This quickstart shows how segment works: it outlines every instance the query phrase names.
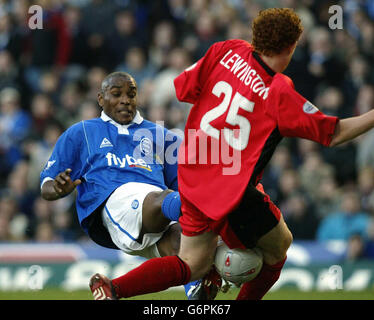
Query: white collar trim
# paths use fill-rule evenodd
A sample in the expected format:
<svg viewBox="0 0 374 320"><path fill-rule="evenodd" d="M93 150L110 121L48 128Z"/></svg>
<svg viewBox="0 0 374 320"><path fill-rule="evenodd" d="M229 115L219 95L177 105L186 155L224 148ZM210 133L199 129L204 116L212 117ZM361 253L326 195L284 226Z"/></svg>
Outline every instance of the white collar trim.
<svg viewBox="0 0 374 320"><path fill-rule="evenodd" d="M133 120L128 124L122 125L118 123L111 118L103 111L101 113L101 117L100 117L103 121L108 122L112 124L118 128L118 133L121 134L129 134L128 129L128 127L135 123L136 124L140 124L142 123L144 119L143 118L140 114L139 111L136 111L136 114Z"/></svg>

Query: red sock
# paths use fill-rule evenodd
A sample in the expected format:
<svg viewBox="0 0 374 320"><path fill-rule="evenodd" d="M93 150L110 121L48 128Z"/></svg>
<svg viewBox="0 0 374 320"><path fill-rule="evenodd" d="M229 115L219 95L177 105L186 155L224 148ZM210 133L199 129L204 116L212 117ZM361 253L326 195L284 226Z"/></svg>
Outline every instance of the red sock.
<svg viewBox="0 0 374 320"><path fill-rule="evenodd" d="M239 300L260 300L270 289L273 285L278 279L280 275L281 271L286 260L286 258L280 262L276 264L272 265L263 264L263 266L260 272L256 278L244 284L243 285L236 299Z"/></svg>
<svg viewBox="0 0 374 320"><path fill-rule="evenodd" d="M113 279L112 283L119 298L125 298L148 293L157 292L168 289L169 287L183 285L189 282L191 273L189 266L177 256L166 256L168 257L155 258L148 260L135 269L120 277Z"/></svg>

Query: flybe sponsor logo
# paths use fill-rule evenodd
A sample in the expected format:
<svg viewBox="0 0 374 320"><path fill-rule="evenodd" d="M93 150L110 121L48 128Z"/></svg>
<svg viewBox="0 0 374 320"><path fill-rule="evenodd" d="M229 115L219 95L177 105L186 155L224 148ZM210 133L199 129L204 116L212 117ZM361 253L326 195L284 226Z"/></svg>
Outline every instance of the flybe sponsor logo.
<svg viewBox="0 0 374 320"><path fill-rule="evenodd" d="M121 158L116 155L112 153L108 152L106 155L108 166L118 166L121 168L128 167L132 167L141 168L150 171L152 171L151 167L148 165L144 159L137 159L127 154L123 157Z"/></svg>

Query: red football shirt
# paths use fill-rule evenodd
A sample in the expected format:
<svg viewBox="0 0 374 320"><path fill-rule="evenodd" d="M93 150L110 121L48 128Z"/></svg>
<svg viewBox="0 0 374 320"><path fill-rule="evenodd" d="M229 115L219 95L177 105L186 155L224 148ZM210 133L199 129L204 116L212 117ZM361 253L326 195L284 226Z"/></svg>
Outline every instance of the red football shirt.
<svg viewBox="0 0 374 320"><path fill-rule="evenodd" d="M239 203L248 183L258 184L265 166L270 159L276 146L283 137L299 137L312 140L327 146L330 142L338 119L321 113L316 107L295 91L292 80L284 75L273 71L266 65L248 42L241 40L230 40L214 44L200 60L177 77L174 81L177 99L193 104L186 124L184 140L179 151L178 183L180 192L184 198L195 206L211 219L216 220L220 219L234 209Z"/></svg>

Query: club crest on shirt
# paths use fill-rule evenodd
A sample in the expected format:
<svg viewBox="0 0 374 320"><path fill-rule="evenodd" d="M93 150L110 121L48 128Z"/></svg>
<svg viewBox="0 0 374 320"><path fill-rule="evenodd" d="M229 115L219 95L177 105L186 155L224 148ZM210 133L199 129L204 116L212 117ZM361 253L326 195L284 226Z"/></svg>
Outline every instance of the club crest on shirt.
<svg viewBox="0 0 374 320"><path fill-rule="evenodd" d="M152 153L152 143L150 139L145 137L141 139L139 147L140 147L140 151L144 154L147 155Z"/></svg>
<svg viewBox="0 0 374 320"><path fill-rule="evenodd" d="M313 114L320 110L310 102L308 101L306 101L303 106L303 109L304 113L311 114Z"/></svg>

